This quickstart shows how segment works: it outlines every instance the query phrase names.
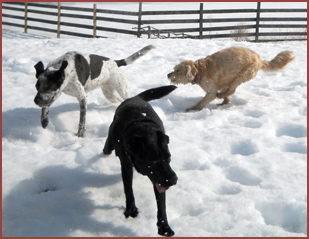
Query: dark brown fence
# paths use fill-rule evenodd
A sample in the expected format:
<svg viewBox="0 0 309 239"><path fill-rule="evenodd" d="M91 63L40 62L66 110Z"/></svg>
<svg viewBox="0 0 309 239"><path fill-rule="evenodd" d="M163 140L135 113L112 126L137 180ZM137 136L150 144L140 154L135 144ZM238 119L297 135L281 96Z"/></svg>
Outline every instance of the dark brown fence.
<svg viewBox="0 0 309 239"><path fill-rule="evenodd" d="M126 34L141 37L145 34L149 38L188 38L201 39L232 38L236 40L242 40L258 42L265 41L274 41L307 40L307 9L262 9L260 1L255 9L204 10L203 3L200 3L200 8L196 10L172 11L142 11L142 3L140 3L136 12L101 9L98 9L95 3L92 8L86 8L66 6L61 5L61 3L53 4L9 2L2 2L2 25L21 28L27 33L29 29L37 31L43 31L57 34L58 39L61 35L69 35L81 37L107 37L111 34ZM283 14L290 17L277 17ZM295 16L300 14L304 17Z"/></svg>

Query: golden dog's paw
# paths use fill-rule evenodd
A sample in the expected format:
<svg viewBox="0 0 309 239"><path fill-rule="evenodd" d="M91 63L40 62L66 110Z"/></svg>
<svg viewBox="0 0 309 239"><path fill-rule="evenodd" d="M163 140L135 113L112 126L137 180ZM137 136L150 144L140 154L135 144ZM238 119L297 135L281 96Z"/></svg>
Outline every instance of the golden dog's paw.
<svg viewBox="0 0 309 239"><path fill-rule="evenodd" d="M186 112L193 111L200 111L201 109L199 107L195 106L189 108L188 109L187 107Z"/></svg>
<svg viewBox="0 0 309 239"><path fill-rule="evenodd" d="M220 99L221 99L227 96L225 94L224 92L222 93L218 93L217 91L216 97Z"/></svg>

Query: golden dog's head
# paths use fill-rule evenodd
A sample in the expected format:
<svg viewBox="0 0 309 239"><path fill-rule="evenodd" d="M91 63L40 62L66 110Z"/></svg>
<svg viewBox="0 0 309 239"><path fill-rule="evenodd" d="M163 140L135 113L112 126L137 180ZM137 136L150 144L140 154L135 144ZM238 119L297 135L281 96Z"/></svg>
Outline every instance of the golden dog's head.
<svg viewBox="0 0 309 239"><path fill-rule="evenodd" d="M175 84L186 84L191 83L193 82L198 71L194 62L189 60L188 60L180 62L178 65L177 65L174 67L174 71L168 74L167 76L170 81Z"/></svg>

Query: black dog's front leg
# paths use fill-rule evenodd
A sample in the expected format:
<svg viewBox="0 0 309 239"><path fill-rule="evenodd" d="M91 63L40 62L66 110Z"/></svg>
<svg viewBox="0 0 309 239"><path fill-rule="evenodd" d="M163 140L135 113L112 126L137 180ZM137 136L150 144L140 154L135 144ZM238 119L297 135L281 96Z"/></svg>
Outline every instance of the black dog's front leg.
<svg viewBox="0 0 309 239"><path fill-rule="evenodd" d="M113 143L112 142L111 137L108 136L105 143L103 150L103 153L107 155L110 155L114 149Z"/></svg>
<svg viewBox="0 0 309 239"><path fill-rule="evenodd" d="M126 198L126 209L124 213L124 214L126 218L130 217L130 216L134 218L138 215L138 209L136 208L132 185L133 177L133 167L131 163L129 157L124 154L120 153L119 157L121 161L121 167L124 190Z"/></svg>
<svg viewBox="0 0 309 239"><path fill-rule="evenodd" d="M157 210L158 208L157 216L158 222L157 220L158 233L159 235L166 236L172 236L175 234L168 224L166 212L166 196L165 192L163 193L159 193L154 185L154 190L156 198L157 204Z"/></svg>
<svg viewBox="0 0 309 239"><path fill-rule="evenodd" d="M114 149L113 138L114 126L112 123L109 129L108 135L103 149L103 153L107 155L111 154L112 152L115 148Z"/></svg>
<svg viewBox="0 0 309 239"><path fill-rule="evenodd" d="M80 106L80 118L78 131L77 136L79 137L83 137L84 135L85 129L86 115L87 107L87 103L86 98L79 100Z"/></svg>
<svg viewBox="0 0 309 239"><path fill-rule="evenodd" d="M42 108L41 119L41 124L44 129L46 128L49 122L48 116L49 114L49 107L44 107Z"/></svg>

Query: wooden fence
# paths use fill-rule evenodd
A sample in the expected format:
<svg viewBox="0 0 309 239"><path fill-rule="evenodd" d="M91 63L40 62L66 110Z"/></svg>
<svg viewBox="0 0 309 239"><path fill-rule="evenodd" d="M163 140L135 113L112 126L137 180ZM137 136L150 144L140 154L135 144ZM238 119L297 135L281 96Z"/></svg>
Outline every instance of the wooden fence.
<svg viewBox="0 0 309 239"><path fill-rule="evenodd" d="M262 9L259 1L255 9L206 10L201 2L199 10L169 11L142 11L142 3L140 3L136 12L101 9L98 9L95 3L92 8L87 8L64 6L59 3L57 5L29 2L23 3L19 2L2 2L2 25L12 27L23 28L26 34L30 28L32 30L49 32L57 34L58 39L61 35L69 35L81 37L108 37L110 33L127 34L139 37L145 35L149 38L192 38L199 39L232 38L236 40L244 40L257 42L270 41L307 40L307 9ZM303 14L303 17L276 17L277 13L283 13L287 15ZM244 14L251 15L251 17L229 17ZM273 17L262 17L266 13ZM180 15L183 19L174 19ZM143 18L154 18L151 20L144 20ZM191 26L184 28L181 26ZM214 16L220 16L218 19ZM159 18L164 15L163 19ZM183 28L176 28L180 26Z"/></svg>

